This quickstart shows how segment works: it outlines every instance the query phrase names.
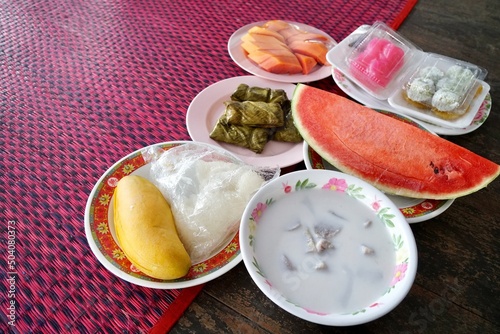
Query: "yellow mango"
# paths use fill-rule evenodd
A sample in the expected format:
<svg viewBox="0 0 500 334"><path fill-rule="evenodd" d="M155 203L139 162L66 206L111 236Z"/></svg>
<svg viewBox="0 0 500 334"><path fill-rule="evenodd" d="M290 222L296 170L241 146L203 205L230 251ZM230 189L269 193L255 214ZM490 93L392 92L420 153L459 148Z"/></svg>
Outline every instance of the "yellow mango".
<svg viewBox="0 0 500 334"><path fill-rule="evenodd" d="M122 178L118 183L114 193L113 201L115 230L119 245L131 263L144 273L152 277L165 280L175 279L186 275L191 265L190 257L179 238L170 206L157 187L148 180L142 177L134 175L129 175Z"/></svg>

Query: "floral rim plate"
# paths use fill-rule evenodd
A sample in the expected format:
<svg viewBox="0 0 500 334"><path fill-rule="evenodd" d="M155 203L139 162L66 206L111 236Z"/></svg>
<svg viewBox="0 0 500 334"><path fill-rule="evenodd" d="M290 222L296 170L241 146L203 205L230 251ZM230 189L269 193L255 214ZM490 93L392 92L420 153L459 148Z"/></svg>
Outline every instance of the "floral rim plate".
<svg viewBox="0 0 500 334"><path fill-rule="evenodd" d="M420 199L391 195L387 195L396 205L409 223L417 223L425 221L435 217L442 213L449 208L454 201L454 199L444 200ZM317 169L338 170L326 161L313 149L304 141L303 151L305 164L307 169ZM407 117L387 111L377 110L379 112L399 120L413 125L428 131L428 129L411 119Z"/></svg>
<svg viewBox="0 0 500 334"><path fill-rule="evenodd" d="M200 92L193 100L188 108L186 116L186 123L189 134L193 141L202 142L220 147L236 155L246 163L257 166L278 166L282 168L293 165L302 161L303 157L302 152L302 143L288 143L273 141L269 141L266 145L262 153L258 154L248 149L234 145L215 141L209 137L210 133L225 109L224 102L230 99L230 95L235 91L239 84L245 83L250 86L275 89L283 89L287 94L288 99L291 99L296 86L294 84L272 81L250 75L230 78L222 80L209 86Z"/></svg>
<svg viewBox="0 0 500 334"><path fill-rule="evenodd" d="M338 87L348 95L359 102L369 107L378 109L387 110L400 114L400 112L393 107L386 101L382 101L375 98L365 92L358 86L346 77L342 72L335 68L333 68L332 73L333 78ZM425 122L426 121L415 120L412 118L415 122L422 124L428 129L440 135L460 135L472 132L480 127L487 119L491 110L492 104L491 94L487 93L485 98L470 125L464 128L451 128L443 127Z"/></svg>
<svg viewBox="0 0 500 334"><path fill-rule="evenodd" d="M244 264L255 282L268 298L287 311L299 317L319 324L344 326L364 323L381 317L402 301L409 291L415 278L417 267L417 250L413 234L408 224L400 222L404 219L397 207L382 193L366 182L347 174L336 171L318 170L314 174L306 170L286 174L261 188L251 200L245 209L240 227L240 242ZM374 211L386 227L391 237L396 254L396 260L392 279L387 290L374 302L359 310L349 313L322 313L307 309L293 303L276 290L260 268L259 261L255 254L255 235L263 212L276 201L290 193L312 188L340 192L354 198Z"/></svg>
<svg viewBox="0 0 500 334"><path fill-rule="evenodd" d="M317 69L306 75L302 74L276 74L265 71L248 59L241 47L241 39L248 31L252 27L262 25L268 21L260 21L243 26L231 35L228 41L228 51L230 56L236 64L246 71L259 77L271 80L290 83L311 82L326 78L331 75L331 68L329 65L323 66L318 66ZM323 34L330 39L332 44L335 45L336 41L330 36L324 32L318 29L308 25L295 22L285 21L296 26L299 28L310 32Z"/></svg>
<svg viewBox="0 0 500 334"><path fill-rule="evenodd" d="M116 242L114 231L113 219L109 209L117 182L123 177L130 174L137 174L145 177L149 176L149 165L144 162L142 151L151 147L160 147L165 150L187 143L186 141L176 141L157 144L138 150L126 156L117 162L106 171L97 182L90 194L85 208L85 230L87 239L92 251L103 266L117 276L131 283L146 287L162 289L175 289L184 288L201 284L216 278L230 270L241 261L238 232L227 246L216 255L206 261L193 265L185 277L174 280L161 280L149 277L136 269L125 256Z"/></svg>

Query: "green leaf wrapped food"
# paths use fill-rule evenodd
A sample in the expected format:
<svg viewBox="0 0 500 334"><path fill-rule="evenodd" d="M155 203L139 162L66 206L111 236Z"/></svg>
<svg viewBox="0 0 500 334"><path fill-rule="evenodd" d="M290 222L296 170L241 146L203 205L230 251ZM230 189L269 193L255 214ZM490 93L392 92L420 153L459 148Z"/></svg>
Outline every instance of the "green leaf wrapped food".
<svg viewBox="0 0 500 334"><path fill-rule="evenodd" d="M243 125L252 127L273 128L280 127L285 125L285 119L284 112L279 103L270 103L258 101L245 101L241 102L237 101L226 101L224 106L226 106L224 115L220 118L227 124L236 125Z"/></svg>
<svg viewBox="0 0 500 334"><path fill-rule="evenodd" d="M277 129L273 135L272 139L277 141L297 143L302 141L303 139L301 135L295 126L293 120L292 113L289 113L286 118L285 123L283 127Z"/></svg>
<svg viewBox="0 0 500 334"><path fill-rule="evenodd" d="M231 101L255 101L268 102L269 97L271 89L269 88L251 87L246 84L240 84L230 97Z"/></svg>
<svg viewBox="0 0 500 334"><path fill-rule="evenodd" d="M240 84L230 97L231 101L251 101L266 102L270 103L271 102L283 104L284 102L289 101L285 91L283 89L279 89L263 88L254 86L250 86L246 84Z"/></svg>
<svg viewBox="0 0 500 334"><path fill-rule="evenodd" d="M210 134L210 138L214 140L244 147L249 149L257 153L262 153L267 142L272 139L279 141L297 143L302 141L302 137L294 126L290 111L291 109L291 102L288 98L284 89L275 89L252 86L242 83L237 88L230 97L230 101L224 101L225 108L224 112L219 118L217 123Z"/></svg>
<svg viewBox="0 0 500 334"><path fill-rule="evenodd" d="M270 91L269 95L268 100L267 102L272 103L278 103L285 109L287 106L289 111L290 107L290 100L289 100L285 91L281 89L275 89Z"/></svg>
<svg viewBox="0 0 500 334"><path fill-rule="evenodd" d="M226 124L219 119L219 120L209 136L214 140L236 145L247 148L257 153L261 153L269 139L269 130L265 128L258 128L238 125Z"/></svg>

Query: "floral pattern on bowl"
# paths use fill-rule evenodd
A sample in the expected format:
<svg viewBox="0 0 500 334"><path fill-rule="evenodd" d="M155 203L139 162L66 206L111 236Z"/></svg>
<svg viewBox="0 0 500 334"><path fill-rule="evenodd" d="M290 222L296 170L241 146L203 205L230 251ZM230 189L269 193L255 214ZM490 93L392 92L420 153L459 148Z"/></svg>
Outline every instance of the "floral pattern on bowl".
<svg viewBox="0 0 500 334"><path fill-rule="evenodd" d="M416 273L416 247L412 232L398 208L383 194L367 183L349 175L334 171L318 170L296 172L284 175L277 180L281 182L280 186L276 185L271 189L266 190L260 197L258 192L248 206L242 219L242 225L240 229L240 244L242 248L244 262L253 279L265 294L280 306L289 312L310 321L328 325L343 325L365 323L367 318L373 320L386 313L404 298L412 284ZM313 188L318 188L344 193L362 202L370 208L386 226L391 237L396 257L393 276L389 286L376 301L364 308L344 314L323 313L301 307L286 299L265 276L255 255L255 238L260 219L266 210L282 197L293 192ZM306 177L295 179L294 174L303 173ZM318 177L307 177L312 172L320 173ZM354 316L360 319L345 319ZM262 191L271 186L267 185Z"/></svg>

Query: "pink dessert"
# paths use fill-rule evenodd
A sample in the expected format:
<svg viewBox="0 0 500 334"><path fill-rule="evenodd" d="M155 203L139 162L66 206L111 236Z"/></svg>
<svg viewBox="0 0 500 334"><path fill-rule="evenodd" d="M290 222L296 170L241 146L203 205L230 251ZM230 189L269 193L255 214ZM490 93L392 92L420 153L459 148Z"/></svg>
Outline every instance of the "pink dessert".
<svg viewBox="0 0 500 334"><path fill-rule="evenodd" d="M403 64L404 51L399 47L386 39L373 37L367 45L365 49L350 61L350 70L353 76L365 85L374 89L381 88L385 88Z"/></svg>

